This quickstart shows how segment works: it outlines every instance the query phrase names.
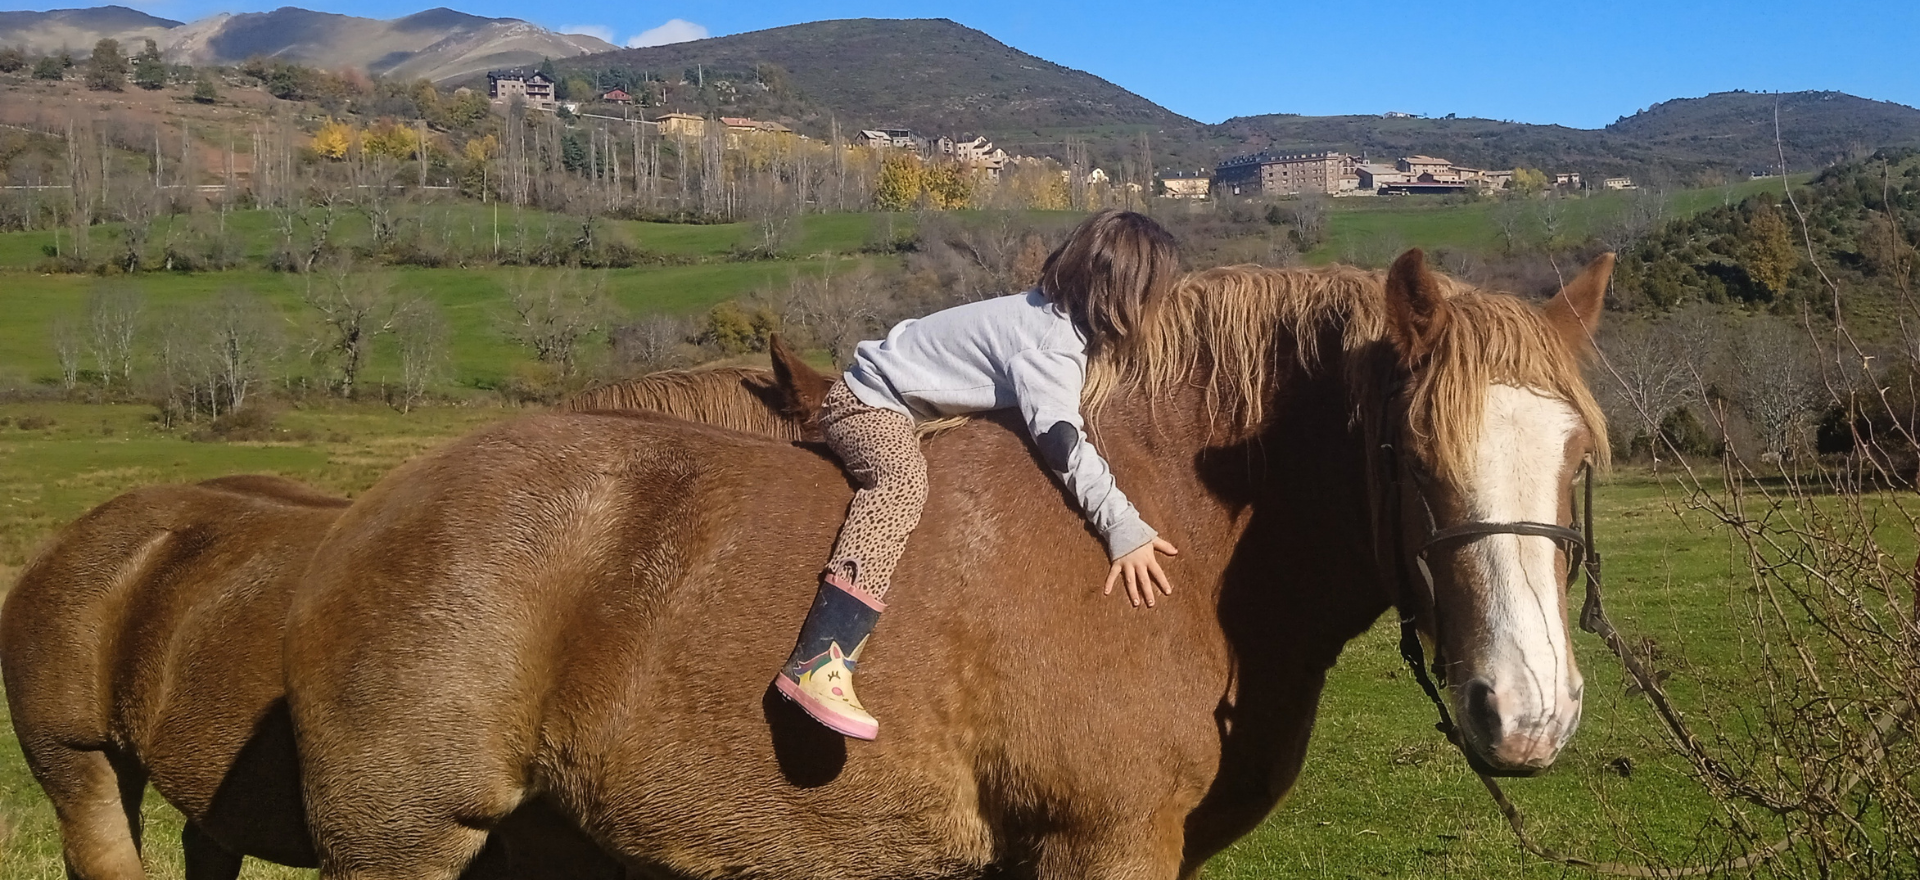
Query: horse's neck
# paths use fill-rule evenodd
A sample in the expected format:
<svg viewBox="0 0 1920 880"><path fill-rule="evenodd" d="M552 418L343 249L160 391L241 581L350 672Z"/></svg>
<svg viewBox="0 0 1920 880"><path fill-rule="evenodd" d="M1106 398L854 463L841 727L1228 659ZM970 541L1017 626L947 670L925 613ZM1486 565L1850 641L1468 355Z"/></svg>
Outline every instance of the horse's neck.
<svg viewBox="0 0 1920 880"><path fill-rule="evenodd" d="M1385 597L1373 554L1366 446L1363 429L1355 423L1349 389L1336 354L1312 370L1287 370L1268 403L1266 425L1251 437L1235 440L1212 412L1198 383L1184 385L1169 399L1149 400L1144 393L1128 390L1118 393L1098 426L1103 453L1110 449L1115 473L1150 525L1180 537L1186 579L1227 585L1237 577L1274 578L1274 574L1236 571L1234 561L1272 555L1297 569L1304 565L1338 580L1322 585L1363 614L1384 607Z"/></svg>
<svg viewBox="0 0 1920 880"><path fill-rule="evenodd" d="M1179 536L1181 555L1172 571L1179 583L1211 600L1170 604L1207 618L1187 630L1230 658L1228 688L1217 712L1224 730L1218 775L1202 807L1208 828L1237 828L1266 814L1298 775L1325 675L1347 642L1367 629L1389 605L1374 555L1365 433L1353 420L1349 389L1337 363L1311 371L1293 371L1275 391L1264 430L1244 442L1221 442L1197 389L1190 388L1150 409L1141 399L1116 399L1128 416L1110 420L1104 431L1123 460L1114 466L1128 490L1141 486L1143 514L1178 518L1161 528ZM1230 836L1195 843L1204 849L1224 845Z"/></svg>

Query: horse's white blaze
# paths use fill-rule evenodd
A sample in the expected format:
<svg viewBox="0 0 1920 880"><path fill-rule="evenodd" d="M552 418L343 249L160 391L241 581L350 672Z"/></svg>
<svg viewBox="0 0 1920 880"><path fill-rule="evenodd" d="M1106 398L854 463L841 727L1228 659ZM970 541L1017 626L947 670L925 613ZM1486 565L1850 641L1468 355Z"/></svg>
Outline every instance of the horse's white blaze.
<svg viewBox="0 0 1920 880"><path fill-rule="evenodd" d="M1482 744L1503 761L1514 764L1543 764L1551 761L1576 727L1580 713L1581 677L1572 662L1563 599L1565 574L1555 541L1545 537L1498 534L1472 541L1463 560L1476 589L1483 593L1484 630L1488 639L1468 662L1471 674L1490 684L1498 722L1492 741ZM1473 467L1463 484L1468 520L1494 523L1519 522L1562 523L1562 493L1566 488L1568 443L1581 424L1577 411L1563 401L1514 386L1496 385L1489 389Z"/></svg>

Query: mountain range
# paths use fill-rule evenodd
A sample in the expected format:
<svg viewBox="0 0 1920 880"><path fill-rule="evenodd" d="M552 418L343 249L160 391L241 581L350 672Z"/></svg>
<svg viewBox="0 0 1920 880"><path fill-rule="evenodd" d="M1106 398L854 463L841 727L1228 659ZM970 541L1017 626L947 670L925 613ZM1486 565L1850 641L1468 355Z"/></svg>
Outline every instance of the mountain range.
<svg viewBox="0 0 1920 880"><path fill-rule="evenodd" d="M85 54L100 38L115 38L131 52L150 37L171 61L195 65L230 65L257 55L332 69L351 66L381 76L442 81L481 73L490 68L535 64L544 59L611 51L616 47L592 36L556 33L519 19L479 17L441 7L386 21L286 7L263 13L222 14L188 24L117 6L38 12L0 12L0 43L42 53L68 50Z"/></svg>
<svg viewBox="0 0 1920 880"><path fill-rule="evenodd" d="M384 21L286 7L271 12L222 15L187 25L118 6L44 12L0 12L0 43L37 51L86 50L103 35L132 45L150 36L175 60L192 64L235 64L257 54L326 68L357 67L378 75L482 86L484 70L553 60L562 77L579 76L594 84L632 82L642 74L686 85L665 90L668 110L774 118L812 135L896 126L955 137L985 135L1010 152L1060 156L1072 142L1084 144L1093 162L1111 167L1128 158L1166 168L1203 169L1232 154L1339 150L1384 159L1421 152L1482 168L1526 166L1591 174L1643 176L1689 182L1776 167L1783 152L1791 170L1806 170L1887 147L1920 146L1920 109L1833 92L1762 93L1728 92L1663 102L1596 130L1485 119L1267 114L1203 125L1088 72L1068 68L1013 48L980 31L943 19L860 19L815 22L655 47L620 49L590 36L559 34L518 19L484 18L442 8Z"/></svg>
<svg viewBox="0 0 1920 880"><path fill-rule="evenodd" d="M1099 77L1040 59L950 20L861 20L815 22L677 44L568 58L557 63L561 72L589 76L624 71L733 84L718 105L707 88L690 97L674 90L672 109L775 117L817 136L830 128L906 127L955 136L983 134L1011 152L1058 155L1068 137L1087 144L1094 160L1108 164L1139 154L1144 133L1155 165L1161 168L1204 168L1229 155L1258 151L1293 152L1337 150L1387 159L1419 152L1446 157L1464 165L1493 168L1528 166L1593 174L1693 178L1774 168L1783 150L1790 168L1804 170L1885 147L1920 146L1920 109L1833 92L1765 93L1728 92L1661 103L1599 130L1480 119L1275 114L1239 117L1212 126L1189 119ZM765 78L765 64L776 67L785 89L741 88ZM1775 105L1779 111L1780 145L1773 139Z"/></svg>

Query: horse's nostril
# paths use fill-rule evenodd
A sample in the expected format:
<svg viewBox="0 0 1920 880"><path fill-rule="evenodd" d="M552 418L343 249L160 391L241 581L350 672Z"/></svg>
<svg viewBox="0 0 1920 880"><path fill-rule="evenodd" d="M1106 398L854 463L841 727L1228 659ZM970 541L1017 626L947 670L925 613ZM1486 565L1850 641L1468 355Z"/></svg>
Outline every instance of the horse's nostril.
<svg viewBox="0 0 1920 880"><path fill-rule="evenodd" d="M1468 681L1461 687L1464 700L1466 721L1481 742L1497 742L1501 729L1501 721L1492 685L1484 679L1476 678Z"/></svg>

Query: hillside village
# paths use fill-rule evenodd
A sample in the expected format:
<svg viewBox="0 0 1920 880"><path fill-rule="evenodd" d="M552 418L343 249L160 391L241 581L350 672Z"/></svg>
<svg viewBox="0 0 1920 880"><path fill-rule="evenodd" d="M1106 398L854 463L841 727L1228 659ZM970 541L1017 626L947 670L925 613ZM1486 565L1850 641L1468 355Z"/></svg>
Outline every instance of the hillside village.
<svg viewBox="0 0 1920 880"><path fill-rule="evenodd" d="M1283 196L1315 193L1338 197L1375 196L1446 195L1509 189L1580 189L1586 184L1579 172L1542 172L1531 169L1491 170L1466 166L1444 158L1415 154L1385 162L1337 151L1278 153L1261 152L1227 158L1210 171L1168 172L1159 179L1164 196L1185 199L1233 196ZM1638 188L1630 176L1602 178L1599 189L1620 190Z"/></svg>
<svg viewBox="0 0 1920 880"><path fill-rule="evenodd" d="M749 139L760 137L806 141L814 140L781 123L738 116L707 117L685 112L666 112L646 120L637 110L633 96L619 87L600 94L597 101L562 101L555 98L555 80L540 71L519 68L488 71L488 99L499 110L517 101L530 109L596 118L615 118L642 126L649 134L688 141L703 139L711 132L721 136L728 150L740 149ZM997 179L1007 166L1038 160L1010 155L981 135L961 140L944 135L925 136L909 128L859 129L845 144L880 151L902 151L926 161L946 162ZM620 107L624 114L619 117L603 116L592 111L596 107ZM1088 173L1087 182L1105 181L1105 172L1095 168Z"/></svg>
<svg viewBox="0 0 1920 880"><path fill-rule="evenodd" d="M1515 187L1516 172L1539 175L1538 186L1523 179L1521 188L1581 189L1585 183L1580 172L1545 173L1526 169L1485 170L1426 155L1408 155L1386 162L1336 151L1277 153L1263 151L1224 159L1210 171L1163 171L1154 176L1155 194L1169 198L1194 200L1223 197L1288 196L1315 193L1338 197L1436 195L1497 191ZM598 118L615 118L640 125L659 136L694 141L705 137L710 130L723 136L727 150L740 149L744 139L759 136L812 140L782 123L735 116L708 117L684 112L666 112L646 120L632 94L618 87L600 94L597 101L561 101L555 97L555 81L539 70L507 69L488 71L488 98L498 109L517 100L529 109ZM996 180L1011 165L1042 160L1010 154L981 135L961 140L945 135L924 135L909 128L860 129L845 145L883 151L902 151L926 161L948 163ZM1596 188L1616 190L1637 188L1631 177L1605 177ZM1109 174L1099 167L1079 169L1084 184L1109 183ZM619 118L593 113L595 106L622 108ZM1121 186L1139 190L1139 183L1125 182Z"/></svg>

